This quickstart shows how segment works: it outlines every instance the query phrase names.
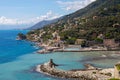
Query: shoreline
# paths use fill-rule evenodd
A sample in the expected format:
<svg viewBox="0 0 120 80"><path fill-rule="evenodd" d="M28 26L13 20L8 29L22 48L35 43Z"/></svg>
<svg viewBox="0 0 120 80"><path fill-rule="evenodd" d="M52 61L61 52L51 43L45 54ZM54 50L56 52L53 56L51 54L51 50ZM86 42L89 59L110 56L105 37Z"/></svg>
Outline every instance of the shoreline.
<svg viewBox="0 0 120 80"><path fill-rule="evenodd" d="M68 78L72 79L73 77L73 79L88 80L106 80L112 78L114 74L113 75L114 71L114 68L101 69L93 67L92 65L88 64L87 65L87 69L82 70L84 69L74 71L70 70L68 71L55 68L55 66L54 65L50 66L51 62L49 60L49 62L39 65L36 66L36 71L41 73L56 77L70 79Z"/></svg>
<svg viewBox="0 0 120 80"><path fill-rule="evenodd" d="M81 48L77 45L72 45L61 47L54 47L47 45L39 43L37 43L36 46L38 46L42 48L44 49L42 49L37 51L37 53L42 54L44 54L54 52L90 52L94 51L92 52L102 51L120 51L120 49L112 49L110 50L105 47L99 47L99 46L95 48L91 47ZM71 48L71 46L72 46L72 47ZM75 48L77 49L74 49ZM119 53L120 53L120 52L119 52Z"/></svg>
<svg viewBox="0 0 120 80"><path fill-rule="evenodd" d="M55 51L58 52L93 52L106 51L120 51L120 50L78 50L80 51L76 50L65 50L61 51ZM120 54L120 53L119 52L119 54Z"/></svg>
<svg viewBox="0 0 120 80"><path fill-rule="evenodd" d="M120 51L119 53L120 50L94 50L95 49L91 50L67 50L60 48L56 47L52 48L54 47L49 47L49 49L47 49L43 47L43 49L42 50L38 50L37 53L42 54L44 54L54 52L93 52L106 51L118 51L118 54L120 54ZM117 53L116 52L116 54L117 54Z"/></svg>
<svg viewBox="0 0 120 80"><path fill-rule="evenodd" d="M92 52L93 51L93 52L97 52L97 51L120 51L120 49L111 49L111 50L106 48L106 47L99 47L99 46L97 48L87 47L86 48L80 48L80 47L78 47L78 45L69 45L69 46L67 46L66 47L64 46L64 47L53 47L45 44L42 44L37 42L35 44L37 46L43 49L37 51L38 54L47 54L47 53L51 53L51 52ZM77 48L77 50L72 50L72 48L74 49L74 48ZM67 48L71 48L71 50L69 49L68 51ZM118 52L118 55L120 52ZM72 47L71 47L72 46Z"/></svg>

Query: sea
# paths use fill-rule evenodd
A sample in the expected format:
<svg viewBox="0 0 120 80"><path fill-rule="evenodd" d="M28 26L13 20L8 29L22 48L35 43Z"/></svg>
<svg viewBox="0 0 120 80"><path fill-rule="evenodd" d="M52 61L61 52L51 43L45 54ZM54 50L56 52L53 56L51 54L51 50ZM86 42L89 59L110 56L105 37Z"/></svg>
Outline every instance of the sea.
<svg viewBox="0 0 120 80"><path fill-rule="evenodd" d="M55 68L66 70L81 69L85 69L84 64L91 64L97 67L104 68L110 68L114 67L115 64L120 61L120 56L119 51L107 51L89 52L54 52L47 54L39 54L38 55L37 50L40 50L41 48L37 46L35 46L33 42L23 40L16 40L16 38L17 34L21 32L25 34L29 31L26 30L0 30L0 80L68 80L70 79L66 79L54 77L41 73L36 72L35 69L38 64L42 64L50 60L51 59L53 59L54 62L59 65L59 66Z"/></svg>

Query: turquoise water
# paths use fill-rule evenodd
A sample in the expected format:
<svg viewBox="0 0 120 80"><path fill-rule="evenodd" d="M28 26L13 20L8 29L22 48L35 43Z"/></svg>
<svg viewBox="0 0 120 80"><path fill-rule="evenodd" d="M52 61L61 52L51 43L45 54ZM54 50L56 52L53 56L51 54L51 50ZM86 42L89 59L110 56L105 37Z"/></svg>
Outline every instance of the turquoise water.
<svg viewBox="0 0 120 80"><path fill-rule="evenodd" d="M18 32L21 32L26 33L26 31L0 31L0 67L0 80L63 80L65 79L56 78L39 73L35 72L35 70L34 70L36 65L41 64L48 61L48 60L52 58L54 61L56 63L60 65L60 66L56 68L58 68L66 70L77 69L83 69L84 67L83 65L86 63L90 63L98 67L106 68L109 67L113 67L115 63L119 61L120 59L120 55L118 54L114 54L118 52L113 51L111 52L107 51L109 52L57 52L49 54L36 54L36 50L38 50L38 48L34 46L31 46L32 43L31 42L23 41L16 41L15 38Z"/></svg>

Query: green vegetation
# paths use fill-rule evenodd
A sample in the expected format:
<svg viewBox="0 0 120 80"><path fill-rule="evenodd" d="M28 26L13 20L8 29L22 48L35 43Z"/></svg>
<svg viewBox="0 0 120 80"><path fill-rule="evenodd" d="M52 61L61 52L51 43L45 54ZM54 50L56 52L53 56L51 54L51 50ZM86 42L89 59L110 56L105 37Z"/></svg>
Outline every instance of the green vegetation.
<svg viewBox="0 0 120 80"><path fill-rule="evenodd" d="M120 79L112 78L110 79L108 80L120 80Z"/></svg>
<svg viewBox="0 0 120 80"><path fill-rule="evenodd" d="M96 72L93 72L93 74L96 74Z"/></svg>
<svg viewBox="0 0 120 80"><path fill-rule="evenodd" d="M117 64L115 65L118 70L120 70L120 64Z"/></svg>
<svg viewBox="0 0 120 80"><path fill-rule="evenodd" d="M73 37L71 38L70 38L66 40L68 44L74 44L76 40L77 39Z"/></svg>
<svg viewBox="0 0 120 80"><path fill-rule="evenodd" d="M96 37L95 42L99 43L103 43L103 39L97 38Z"/></svg>
<svg viewBox="0 0 120 80"><path fill-rule="evenodd" d="M107 73L104 75L111 76L113 75L111 73Z"/></svg>
<svg viewBox="0 0 120 80"><path fill-rule="evenodd" d="M41 36L40 37L45 41L49 41L47 40L52 39L52 33L56 31L57 31L61 38L61 40L66 41L67 44L75 44L76 39L85 39L87 41L94 41L96 43L103 43L103 39L115 39L115 41L120 42L120 9L120 0L96 0L96 1L84 8L80 10L76 11L76 12L69 15L64 16L62 19L55 23L53 23L44 27L40 29L28 32L27 36L28 34L29 39L30 39L34 38L30 35L33 34L37 35L41 34ZM83 42L82 46L87 46L87 43L85 42ZM101 34L103 35L102 38L100 37L101 38L97 37Z"/></svg>

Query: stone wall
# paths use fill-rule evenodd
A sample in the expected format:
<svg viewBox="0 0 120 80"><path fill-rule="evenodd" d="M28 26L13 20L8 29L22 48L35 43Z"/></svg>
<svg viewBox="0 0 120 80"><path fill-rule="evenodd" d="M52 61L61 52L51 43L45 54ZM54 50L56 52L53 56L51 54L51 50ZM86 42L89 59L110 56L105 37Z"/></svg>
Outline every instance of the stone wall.
<svg viewBox="0 0 120 80"><path fill-rule="evenodd" d="M68 71L58 70L55 68L53 68L43 65L40 66L41 71L46 73L47 71L47 74L58 77L65 78L76 78L82 80L98 80L90 74L88 73L83 73L79 74L78 72Z"/></svg>

